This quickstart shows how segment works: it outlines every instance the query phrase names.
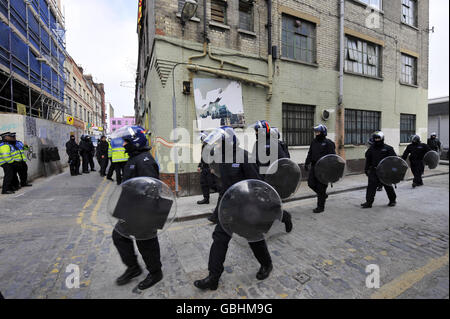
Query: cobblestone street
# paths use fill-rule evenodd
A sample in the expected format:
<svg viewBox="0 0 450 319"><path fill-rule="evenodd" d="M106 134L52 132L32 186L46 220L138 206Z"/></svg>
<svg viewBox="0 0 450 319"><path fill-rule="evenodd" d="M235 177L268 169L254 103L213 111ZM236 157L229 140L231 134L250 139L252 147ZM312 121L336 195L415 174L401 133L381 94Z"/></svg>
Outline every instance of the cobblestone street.
<svg viewBox="0 0 450 319"><path fill-rule="evenodd" d="M294 231L287 235L281 224L275 226L268 243L274 264L274 270L268 280L259 282L255 277L259 266L246 242L237 238L231 241L223 274L218 291L202 292L193 286L193 281L206 275L213 226L204 218L174 224L160 238L164 280L145 292L136 292L133 288L145 277L144 273L127 286L117 287L113 281L125 270L111 241L111 227L105 212L109 195L116 185L99 177L96 173L71 178L67 173L36 182L34 187L10 197L2 196L0 202L5 208L0 216L0 289L6 298L228 298L236 299L245 298L449 298L449 267L448 263L449 229L448 199L449 185L448 174L425 178L425 187L412 189L409 181L403 183L397 188L398 206L388 209L386 193L379 191L373 209L363 211L358 205L364 201L365 191L361 190L332 195L328 199L326 213L318 215L312 214L316 199L309 199L287 203L284 208L293 214ZM380 268L380 289L366 289L366 265L375 264ZM80 288L69 289L66 285L66 267L72 263L80 267Z"/></svg>

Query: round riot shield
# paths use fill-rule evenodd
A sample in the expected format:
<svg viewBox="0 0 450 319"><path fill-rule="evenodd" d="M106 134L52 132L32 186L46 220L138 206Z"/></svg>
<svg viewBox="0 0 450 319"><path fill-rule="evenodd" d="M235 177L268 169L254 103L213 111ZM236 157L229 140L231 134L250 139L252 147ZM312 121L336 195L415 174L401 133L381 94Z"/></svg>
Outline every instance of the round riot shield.
<svg viewBox="0 0 450 319"><path fill-rule="evenodd" d="M319 159L315 165L314 170L316 178L323 184L327 185L331 183L332 184L337 182L343 178L345 170L346 165L346 161L338 155L334 154L329 154Z"/></svg>
<svg viewBox="0 0 450 319"><path fill-rule="evenodd" d="M430 151L426 153L423 160L425 164L426 165L431 169L436 169L439 164L440 158L439 153L438 153L435 151Z"/></svg>
<svg viewBox="0 0 450 319"><path fill-rule="evenodd" d="M272 186L260 180L246 180L235 184L227 190L223 196L219 205L219 220L220 224L227 234L231 235L236 234L244 238L249 242L255 242L263 240L271 228L275 220L281 220L282 216L281 202L281 198Z"/></svg>
<svg viewBox="0 0 450 319"><path fill-rule="evenodd" d="M138 177L126 181L114 190L109 199L108 206L108 216L116 231L121 235L128 238L138 240L146 240L154 238L169 228L176 216L177 207L176 203L176 199L173 192L166 184L159 180L149 177Z"/></svg>
<svg viewBox="0 0 450 319"><path fill-rule="evenodd" d="M408 165L402 158L395 156L391 156L383 159L379 164L376 169L376 173L382 184L389 186L395 185L404 180L406 173L408 169Z"/></svg>
<svg viewBox="0 0 450 319"><path fill-rule="evenodd" d="M270 165L265 176L265 181L275 189L279 195L281 199L286 199L290 197L295 194L298 190L300 186L301 182L301 171L299 165L290 159L286 158L283 158L276 161Z"/></svg>

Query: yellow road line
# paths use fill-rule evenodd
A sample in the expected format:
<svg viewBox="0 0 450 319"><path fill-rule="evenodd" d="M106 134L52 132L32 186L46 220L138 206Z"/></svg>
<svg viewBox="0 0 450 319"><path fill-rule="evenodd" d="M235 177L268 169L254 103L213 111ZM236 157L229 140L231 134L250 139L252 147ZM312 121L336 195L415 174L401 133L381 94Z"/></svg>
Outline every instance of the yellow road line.
<svg viewBox="0 0 450 319"><path fill-rule="evenodd" d="M108 192L112 184L110 183L104 190L99 198L99 199L95 207L94 208L90 219L93 224L101 227L105 227L108 228L109 226L107 225L98 223L97 217L99 208L104 200L106 195Z"/></svg>
<svg viewBox="0 0 450 319"><path fill-rule="evenodd" d="M77 220L77 224L82 225L83 223L83 219L85 214L85 210L91 206L95 197L97 196L97 194L101 189L105 181L104 179L97 188L93 195L90 197L83 207L83 209L79 212Z"/></svg>
<svg viewBox="0 0 450 319"><path fill-rule="evenodd" d="M449 263L449 252L447 251L446 255L439 258L432 259L424 266L418 269L411 271L409 271L398 277L392 281L382 286L376 293L372 294L371 299L392 299L397 297L410 288L415 284L423 279L427 275L432 273L441 268Z"/></svg>

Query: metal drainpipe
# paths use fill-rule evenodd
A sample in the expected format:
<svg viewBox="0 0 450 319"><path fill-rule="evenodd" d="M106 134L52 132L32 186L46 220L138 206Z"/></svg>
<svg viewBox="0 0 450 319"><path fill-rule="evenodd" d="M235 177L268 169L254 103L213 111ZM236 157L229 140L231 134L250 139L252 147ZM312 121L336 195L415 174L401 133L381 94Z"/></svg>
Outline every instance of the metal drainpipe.
<svg viewBox="0 0 450 319"><path fill-rule="evenodd" d="M345 159L345 150L344 146L345 142L344 137L345 115L345 111L343 102L344 94L344 43L345 45L344 36L345 7L345 0L340 0L340 51L339 56L340 64L339 69L339 95L338 104L336 108L336 140L338 148L338 154Z"/></svg>
<svg viewBox="0 0 450 319"><path fill-rule="evenodd" d="M268 14L268 24L267 22L268 30L268 81L269 87L268 89L269 91L267 95L267 100L270 100L272 96L273 92L273 74L272 76L273 71L272 42L272 2L271 0L267 0Z"/></svg>

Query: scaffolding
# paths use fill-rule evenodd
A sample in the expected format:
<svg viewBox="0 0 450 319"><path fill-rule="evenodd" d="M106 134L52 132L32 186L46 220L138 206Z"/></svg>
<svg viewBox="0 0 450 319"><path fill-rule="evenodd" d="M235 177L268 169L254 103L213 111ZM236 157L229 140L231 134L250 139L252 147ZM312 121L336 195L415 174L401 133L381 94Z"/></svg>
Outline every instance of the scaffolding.
<svg viewBox="0 0 450 319"><path fill-rule="evenodd" d="M66 56L65 45L65 23L64 18L55 0L0 0L0 112L17 113L52 120L60 119L65 120L65 114L70 114L70 109L65 104L65 85L66 81L64 67Z"/></svg>

